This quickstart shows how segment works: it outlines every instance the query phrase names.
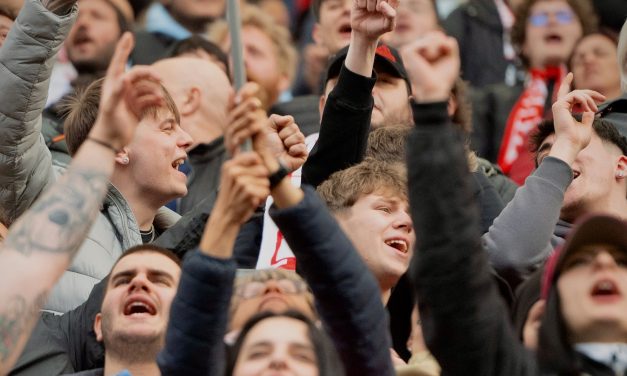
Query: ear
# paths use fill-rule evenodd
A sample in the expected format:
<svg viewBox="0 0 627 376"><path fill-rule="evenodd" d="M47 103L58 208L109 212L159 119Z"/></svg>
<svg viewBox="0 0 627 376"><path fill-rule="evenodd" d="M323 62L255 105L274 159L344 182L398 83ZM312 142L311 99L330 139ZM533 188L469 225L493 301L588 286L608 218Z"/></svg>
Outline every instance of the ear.
<svg viewBox="0 0 627 376"><path fill-rule="evenodd" d="M103 314L99 313L95 316L93 327L94 331L96 335L96 338L98 342L102 342L103 341L102 330L102 315Z"/></svg>
<svg viewBox="0 0 627 376"><path fill-rule="evenodd" d="M312 30L312 37L313 41L317 44L322 44L320 33L320 25L317 21L316 23L314 23Z"/></svg>
<svg viewBox="0 0 627 376"><path fill-rule="evenodd" d="M616 163L615 170L615 179L618 181L625 179L627 179L627 156L621 155L618 159Z"/></svg>
<svg viewBox="0 0 627 376"><path fill-rule="evenodd" d="M326 94L325 96L324 94L319 97L319 112L321 118L323 113L323 112L326 102Z"/></svg>
<svg viewBox="0 0 627 376"><path fill-rule="evenodd" d="M455 113L458 107L458 103L455 95L451 94L449 98L447 106L447 110L449 117L452 117Z"/></svg>
<svg viewBox="0 0 627 376"><path fill-rule="evenodd" d="M200 90L196 87L191 87L186 93L185 98L183 102L179 107L179 111L182 117L188 116L196 112L200 108L201 100L201 94Z"/></svg>
<svg viewBox="0 0 627 376"><path fill-rule="evenodd" d="M115 158L115 161L117 165L126 166L129 164L130 160L128 155L128 151L127 147L125 147L120 151L118 152Z"/></svg>

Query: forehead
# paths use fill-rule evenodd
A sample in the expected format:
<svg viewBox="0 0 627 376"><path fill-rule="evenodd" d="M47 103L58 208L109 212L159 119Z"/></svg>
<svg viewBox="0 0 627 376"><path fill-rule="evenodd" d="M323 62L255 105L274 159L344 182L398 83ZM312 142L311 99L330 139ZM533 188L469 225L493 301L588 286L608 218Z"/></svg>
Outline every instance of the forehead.
<svg viewBox="0 0 627 376"><path fill-rule="evenodd" d="M568 10L572 10L568 2L563 0L538 0L531 6L530 11L530 15L537 12L548 11L554 11L567 9Z"/></svg>
<svg viewBox="0 0 627 376"><path fill-rule="evenodd" d="M364 204L368 204L380 201L384 201L399 205L407 206L408 202L406 198L401 194L390 187L384 187L378 189L372 193L366 194L361 195L358 199L353 206L355 206L359 203Z"/></svg>
<svg viewBox="0 0 627 376"><path fill-rule="evenodd" d="M117 262L111 272L111 276L115 276L117 273L126 272L132 272L139 273L146 270L154 270L167 273L176 278L180 275L180 268L173 260L166 256L156 252L147 251L143 252L137 252L124 257Z"/></svg>
<svg viewBox="0 0 627 376"><path fill-rule="evenodd" d="M295 342L311 344L307 331L307 327L305 323L296 319L288 317L270 317L259 322L252 328L247 336L246 340L249 344L253 344L257 342L267 342L276 343Z"/></svg>
<svg viewBox="0 0 627 376"><path fill-rule="evenodd" d="M102 14L107 14L111 16L116 17L116 11L112 4L105 0L79 0L78 3L79 7L79 11L85 12L86 10L92 11L96 11Z"/></svg>
<svg viewBox="0 0 627 376"><path fill-rule="evenodd" d="M606 36L601 34L592 34L582 38L575 48L575 53L593 49L598 48L602 48L606 50L617 50L617 45L610 39Z"/></svg>

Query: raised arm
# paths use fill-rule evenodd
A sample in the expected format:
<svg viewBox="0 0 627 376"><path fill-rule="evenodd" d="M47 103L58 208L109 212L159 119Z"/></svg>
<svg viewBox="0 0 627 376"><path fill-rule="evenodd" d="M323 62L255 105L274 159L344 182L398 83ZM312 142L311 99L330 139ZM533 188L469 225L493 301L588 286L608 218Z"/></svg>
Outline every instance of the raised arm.
<svg viewBox="0 0 627 376"><path fill-rule="evenodd" d="M556 224L559 218L565 192L573 178L572 166L578 153L587 146L592 135L592 124L596 107L595 101L601 101L605 98L599 93L589 90L577 90L570 92L570 85L572 81L572 73L564 79L558 93L558 99L553 106L553 114L555 126L555 141L538 168L517 191L514 197L494 222L488 233L484 235L483 240L492 263L497 270L512 270L524 274L529 272L548 257L557 242L562 241L553 235ZM575 120L570 113L574 105L580 105L585 112L581 122Z"/></svg>
<svg viewBox="0 0 627 376"><path fill-rule="evenodd" d="M235 240L242 224L248 220L255 210L269 195L268 171L255 152L237 154L233 159L224 163L222 167L220 189L210 217L207 223L198 248L187 255L183 264L183 270L177 293L171 307L171 312L166 337L166 344L158 359L161 374L165 376L178 375L219 375L224 374L225 356L223 338L227 331L228 315L236 269L236 263L232 256ZM260 106L253 106L247 111L240 111L238 116L234 116L231 125L237 124L246 128L261 129L259 124L268 120ZM242 108L246 108L249 100L255 101L245 93L239 92L242 99Z"/></svg>
<svg viewBox="0 0 627 376"><path fill-rule="evenodd" d="M303 169L303 182L315 186L319 185L333 173L349 167L360 162L364 158L374 102L371 93L376 81L373 77L373 69L377 45L381 36L395 27L397 1L381 1L355 0L351 12L351 40L344 65L340 71L337 84L329 96L322 114L319 139Z"/></svg>
<svg viewBox="0 0 627 376"><path fill-rule="evenodd" d="M0 375L8 372L26 342L39 311L50 290L66 269L85 238L98 212L107 189L108 180L113 170L116 152L129 143L132 138L140 115L146 107L163 103L164 99L157 78L146 68L136 67L128 73L124 72L125 63L133 45L131 33L122 38L116 50L103 87L103 95L97 120L84 146L80 148L67 173L43 195L11 228L5 243L0 252Z"/></svg>
<svg viewBox="0 0 627 376"><path fill-rule="evenodd" d="M464 141L460 131L454 128L446 112L448 93L457 75L458 64L451 61L458 58L456 41L441 34L433 34L425 37L404 51L403 57L411 80L431 89L420 94L418 103L413 104L415 127L408 140L407 158L410 206L418 241L410 269L410 274L416 290L425 342L446 375L466 375L470 372L479 375L518 375L533 374L523 349L509 328L508 314L491 276L486 255L481 246L478 211L472 197L471 175L468 170L464 150Z"/></svg>
<svg viewBox="0 0 627 376"><path fill-rule="evenodd" d="M69 32L77 15L76 0L26 0L0 51L0 204L0 222L9 226L27 209L51 182L52 178L51 157L41 135L41 114L45 106L53 63L56 54Z"/></svg>

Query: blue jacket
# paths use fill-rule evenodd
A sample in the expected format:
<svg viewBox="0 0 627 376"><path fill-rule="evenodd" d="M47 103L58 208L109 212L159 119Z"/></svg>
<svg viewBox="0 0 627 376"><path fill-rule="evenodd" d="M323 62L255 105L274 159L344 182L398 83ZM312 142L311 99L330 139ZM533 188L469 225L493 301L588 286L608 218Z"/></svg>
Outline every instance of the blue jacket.
<svg viewBox="0 0 627 376"><path fill-rule="evenodd" d="M319 314L335 344L346 370L346 375L373 376L395 375L390 355L391 342L388 329L388 317L381 302L378 284L344 233L311 187L304 187L305 197L298 205L285 209L272 208L270 214L294 252L298 262L299 268L313 292ZM165 347L157 359L163 375L218 375L222 369L225 357L222 339L227 327L227 317L235 271L235 262L231 260L221 260L209 257L195 251L186 258L178 291L172 306Z"/></svg>

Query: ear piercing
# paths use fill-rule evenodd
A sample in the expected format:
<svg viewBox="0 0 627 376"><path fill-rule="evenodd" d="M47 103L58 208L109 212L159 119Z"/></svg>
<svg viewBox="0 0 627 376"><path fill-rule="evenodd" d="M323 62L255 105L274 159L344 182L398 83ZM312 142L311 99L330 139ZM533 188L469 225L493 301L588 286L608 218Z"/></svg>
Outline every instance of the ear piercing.
<svg viewBox="0 0 627 376"><path fill-rule="evenodd" d="M128 157L123 157L122 159L122 163L124 164L128 164L130 160L129 159Z"/></svg>

